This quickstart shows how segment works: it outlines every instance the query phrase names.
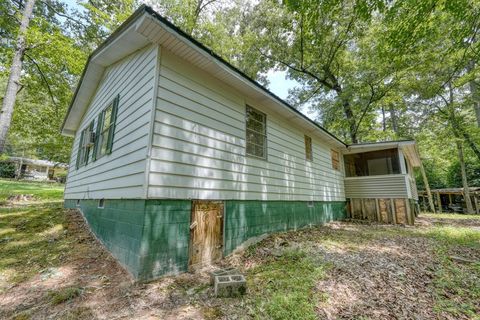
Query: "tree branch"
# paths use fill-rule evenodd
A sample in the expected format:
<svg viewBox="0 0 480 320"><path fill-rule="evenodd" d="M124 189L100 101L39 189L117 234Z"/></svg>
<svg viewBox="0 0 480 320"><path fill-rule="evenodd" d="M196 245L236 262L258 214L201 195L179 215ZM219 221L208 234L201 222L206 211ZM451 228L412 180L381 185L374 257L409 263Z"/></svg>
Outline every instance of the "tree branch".
<svg viewBox="0 0 480 320"><path fill-rule="evenodd" d="M333 84L328 83L328 82L325 78L321 78L308 70L307 70L303 68L299 68L292 65L279 59L274 58L262 52L260 49L256 48L262 56L270 60L272 60L292 70L309 76L330 90L334 90L335 89Z"/></svg>
<svg viewBox="0 0 480 320"><path fill-rule="evenodd" d="M40 67L36 61L30 56L26 53L25 54L25 55L36 67L39 72L42 79L46 86L49 93L50 99L51 97L52 102L57 109L58 107L58 106L56 102L52 91L49 83L45 75Z"/></svg>

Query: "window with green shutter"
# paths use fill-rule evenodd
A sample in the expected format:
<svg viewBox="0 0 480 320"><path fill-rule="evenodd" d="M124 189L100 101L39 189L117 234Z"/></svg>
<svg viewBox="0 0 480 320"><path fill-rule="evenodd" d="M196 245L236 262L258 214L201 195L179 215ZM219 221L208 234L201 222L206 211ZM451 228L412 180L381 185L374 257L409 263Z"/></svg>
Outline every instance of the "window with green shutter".
<svg viewBox="0 0 480 320"><path fill-rule="evenodd" d="M77 153L77 161L76 165L77 169L81 167L86 165L88 162L91 147L93 146L92 139L92 134L94 127L94 122L92 121L89 126L82 130L80 138L79 145Z"/></svg>
<svg viewBox="0 0 480 320"><path fill-rule="evenodd" d="M100 114L98 118L94 151L94 159L98 159L107 154L109 154L112 152L115 127L116 120L119 101L119 96L117 96Z"/></svg>

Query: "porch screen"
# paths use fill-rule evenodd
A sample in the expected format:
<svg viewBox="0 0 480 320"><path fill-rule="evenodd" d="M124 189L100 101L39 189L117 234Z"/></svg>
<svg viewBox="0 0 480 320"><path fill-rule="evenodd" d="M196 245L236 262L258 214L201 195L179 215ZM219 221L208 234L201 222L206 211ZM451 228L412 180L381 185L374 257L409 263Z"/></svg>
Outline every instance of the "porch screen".
<svg viewBox="0 0 480 320"><path fill-rule="evenodd" d="M398 153L398 149L389 149L385 150L376 151L346 155L344 157L346 169L346 177L365 176L369 176L391 174L400 174L400 169Z"/></svg>

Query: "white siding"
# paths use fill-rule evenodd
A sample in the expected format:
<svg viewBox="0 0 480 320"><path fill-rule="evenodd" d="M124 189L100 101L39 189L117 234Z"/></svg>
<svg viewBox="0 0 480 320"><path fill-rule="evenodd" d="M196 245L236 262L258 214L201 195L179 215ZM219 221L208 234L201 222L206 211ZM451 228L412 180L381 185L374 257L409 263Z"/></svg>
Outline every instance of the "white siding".
<svg viewBox="0 0 480 320"><path fill-rule="evenodd" d="M145 198L146 176L145 172L153 106L154 88L158 46L149 46L136 52L107 68L100 84L91 100L90 105L82 120L75 137L65 191L65 199L134 198ZM120 97L112 153L92 162L90 158L86 166L76 169L76 158L81 131L95 119L95 127L98 115L114 98L118 93Z"/></svg>
<svg viewBox="0 0 480 320"><path fill-rule="evenodd" d="M332 170L330 148L317 137L311 134L313 145L313 162L305 161L304 132L298 128L293 127L280 117L262 108L261 102L251 101L241 96L233 88L229 87L166 50L162 50L158 93L150 167L148 197L152 198L276 200L344 201L343 171ZM245 102L267 114L268 161L245 156Z"/></svg>
<svg viewBox="0 0 480 320"><path fill-rule="evenodd" d="M345 194L347 198L409 198L409 193L407 188L408 184L408 175L400 174L393 174L391 175L368 176L364 177L355 177L345 178Z"/></svg>

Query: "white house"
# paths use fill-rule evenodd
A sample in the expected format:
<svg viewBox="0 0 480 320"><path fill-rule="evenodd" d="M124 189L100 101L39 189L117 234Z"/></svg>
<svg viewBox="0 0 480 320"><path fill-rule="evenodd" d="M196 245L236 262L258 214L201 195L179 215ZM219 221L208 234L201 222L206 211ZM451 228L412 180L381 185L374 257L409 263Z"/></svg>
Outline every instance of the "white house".
<svg viewBox="0 0 480 320"><path fill-rule="evenodd" d="M150 279L161 275L180 272L214 261L231 252L249 238L277 231L297 228L352 216L394 222L413 223L413 200L416 194L411 168L420 164L414 141L394 142L349 146L306 117L170 23L147 6L142 6L90 56L62 127L62 133L75 137L65 192L65 206L82 210L92 230L120 262L138 279ZM344 157L349 165L346 172Z"/></svg>

